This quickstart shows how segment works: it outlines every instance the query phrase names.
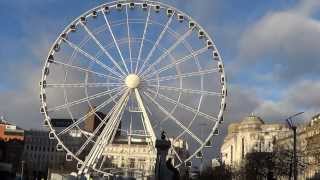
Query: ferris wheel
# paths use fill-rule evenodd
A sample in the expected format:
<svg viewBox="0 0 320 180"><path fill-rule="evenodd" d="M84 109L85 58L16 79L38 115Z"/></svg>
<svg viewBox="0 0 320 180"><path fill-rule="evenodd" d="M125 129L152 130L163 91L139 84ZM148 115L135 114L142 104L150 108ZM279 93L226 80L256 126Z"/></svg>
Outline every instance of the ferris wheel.
<svg viewBox="0 0 320 180"><path fill-rule="evenodd" d="M93 171L112 176L112 172L103 167L101 160L105 155L105 147L115 141L117 137L124 137L128 139L135 135L144 138L150 147L154 147L156 140L164 130L173 143L180 140L187 144L188 150L188 156L180 157L178 152L172 147L176 160L175 167L183 165L199 155L210 143L214 135L218 134L218 126L223 120L223 113L226 107L226 97L227 93L224 67L219 53L211 37L198 23L185 13L174 7L159 2L135 0L137 1L116 1L100 5L82 14L67 26L60 34L51 47L43 68L40 84L41 111L45 118L44 122L50 130L49 137L58 141L57 150L66 151L66 160L76 160L79 172L84 173ZM78 132L82 139L79 148L72 148L63 137L73 132ZM67 122L65 126L59 128L55 123L55 119L63 119ZM90 123L96 125L88 129Z"/></svg>

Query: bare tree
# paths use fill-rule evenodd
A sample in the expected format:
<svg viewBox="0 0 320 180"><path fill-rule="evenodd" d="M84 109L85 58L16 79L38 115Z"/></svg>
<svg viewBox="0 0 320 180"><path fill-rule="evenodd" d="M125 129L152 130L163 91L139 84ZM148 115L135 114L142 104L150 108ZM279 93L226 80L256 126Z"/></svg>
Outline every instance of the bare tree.
<svg viewBox="0 0 320 180"><path fill-rule="evenodd" d="M232 175L231 168L222 163L220 163L220 166L213 167L209 166L205 166L201 172L199 178L197 179L202 180L230 180L232 179Z"/></svg>

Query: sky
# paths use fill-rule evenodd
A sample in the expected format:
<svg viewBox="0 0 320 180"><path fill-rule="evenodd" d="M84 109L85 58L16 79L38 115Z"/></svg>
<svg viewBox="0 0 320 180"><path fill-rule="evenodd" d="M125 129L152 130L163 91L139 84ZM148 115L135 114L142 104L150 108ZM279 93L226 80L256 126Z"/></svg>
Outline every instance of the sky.
<svg viewBox="0 0 320 180"><path fill-rule="evenodd" d="M275 0L263 1L245 0L241 1L221 0L179 0L173 1L163 0L161 1L177 7L191 16L206 29L213 38L222 56L225 66L229 92L227 101L226 124L221 127L225 135L226 126L231 122L239 121L244 117L252 113L259 116L267 122L283 122L285 118L297 112L304 111L304 115L298 121L308 121L314 114L319 113L320 105L320 65L319 61L320 53L320 0ZM0 7L1 26L0 31L0 77L0 114L10 121L25 129L41 129L42 118L39 112L40 103L39 98L39 83L41 76L41 69L50 46L58 35L68 23L85 11L107 1L97 0L70 0L66 1L60 0L1 0Z"/></svg>

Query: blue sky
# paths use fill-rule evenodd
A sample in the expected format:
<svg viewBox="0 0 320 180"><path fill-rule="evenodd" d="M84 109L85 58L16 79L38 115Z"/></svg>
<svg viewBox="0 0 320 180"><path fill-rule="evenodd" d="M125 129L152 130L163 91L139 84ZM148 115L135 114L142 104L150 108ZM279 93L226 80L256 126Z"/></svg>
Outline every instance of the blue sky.
<svg viewBox="0 0 320 180"><path fill-rule="evenodd" d="M224 60L229 86L228 108L226 118L227 122L236 121L251 113L261 116L265 121L280 121L290 114L300 111L306 111L303 119L308 119L314 114L319 112L320 102L320 80L319 76L320 68L319 58L320 54L320 4L318 0L276 0L262 1L246 0L242 1L210 0L181 0L173 1L165 0L164 2L175 6L189 14L214 37L215 42L221 53ZM0 113L5 115L7 119L25 128L41 128L42 118L39 113L38 81L40 80L40 70L51 44L66 25L76 17L87 10L107 1L64 0L10 0L2 0L0 4L1 25L0 30L0 66L2 70L0 74Z"/></svg>

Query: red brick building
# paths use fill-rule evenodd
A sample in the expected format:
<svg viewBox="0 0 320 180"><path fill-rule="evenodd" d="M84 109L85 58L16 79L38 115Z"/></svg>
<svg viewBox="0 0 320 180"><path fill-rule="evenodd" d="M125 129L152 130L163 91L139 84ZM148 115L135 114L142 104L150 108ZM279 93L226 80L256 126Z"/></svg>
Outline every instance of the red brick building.
<svg viewBox="0 0 320 180"><path fill-rule="evenodd" d="M23 141L24 139L24 130L19 128L15 125L10 124L7 122L2 118L0 121L0 140L7 142L11 140L18 140Z"/></svg>

